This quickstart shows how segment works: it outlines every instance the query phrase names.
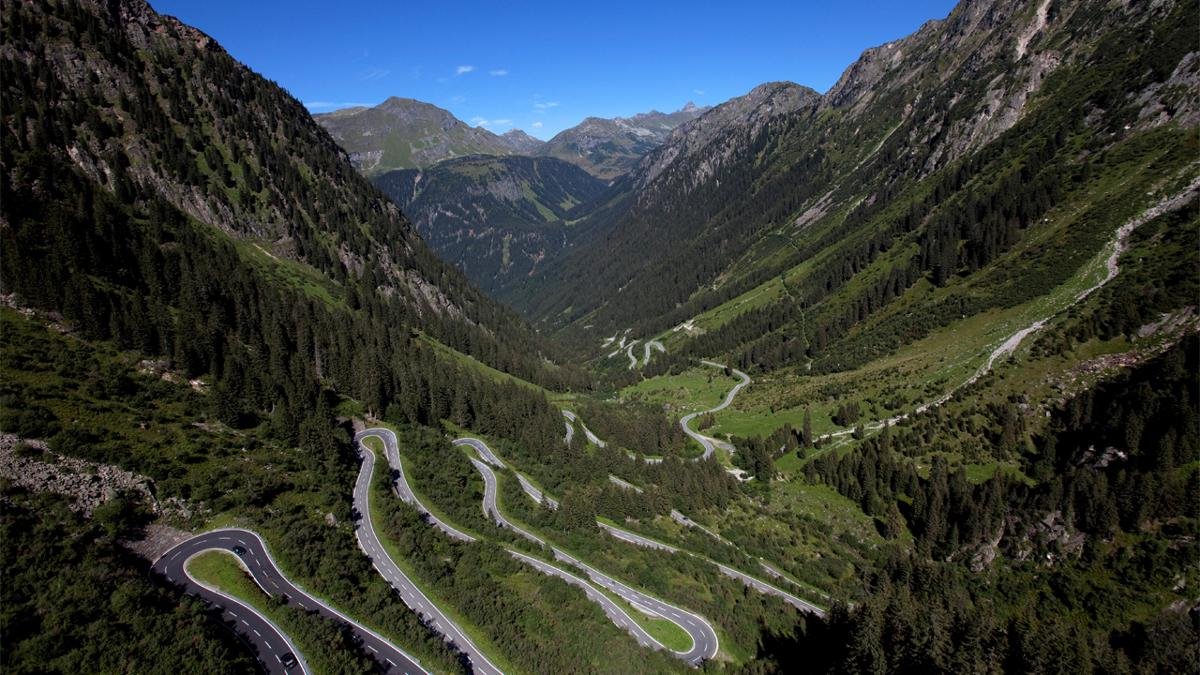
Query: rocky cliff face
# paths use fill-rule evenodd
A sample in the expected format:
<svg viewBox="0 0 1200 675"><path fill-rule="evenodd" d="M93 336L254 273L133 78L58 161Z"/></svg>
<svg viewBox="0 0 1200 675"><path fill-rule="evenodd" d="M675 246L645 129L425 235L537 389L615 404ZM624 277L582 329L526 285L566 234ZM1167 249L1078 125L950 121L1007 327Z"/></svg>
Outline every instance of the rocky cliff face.
<svg viewBox="0 0 1200 675"><path fill-rule="evenodd" d="M815 108L821 100L820 94L811 89L787 81L761 84L745 95L730 100L707 111L701 116L674 129L659 148L649 154L640 161L631 175L635 188L644 188L669 169L683 164L688 160L702 156L695 171L685 176L675 175L673 179L691 186L703 183L715 174L720 164L736 157L746 138L760 133L770 119L801 110Z"/></svg>
<svg viewBox="0 0 1200 675"><path fill-rule="evenodd" d="M1142 3L1114 2L1102 7L1094 3L1002 0L970 0L960 3L946 19L928 22L912 35L865 51L825 95L821 110L837 111L849 122L867 121L885 107L894 109L893 124L907 133L906 146L921 149L907 154L909 159L920 157L919 174L926 175L998 137L1021 119L1047 78L1061 66L1087 60L1101 37L1113 30L1131 30L1168 15L1174 2ZM1172 109L1170 117L1185 121L1195 115L1196 101L1177 97L1168 104L1152 104ZM1174 80L1181 85L1196 78L1197 66L1189 60L1181 64ZM1166 116L1156 116L1149 124L1166 122ZM1145 101L1155 98L1153 93L1146 94Z"/></svg>

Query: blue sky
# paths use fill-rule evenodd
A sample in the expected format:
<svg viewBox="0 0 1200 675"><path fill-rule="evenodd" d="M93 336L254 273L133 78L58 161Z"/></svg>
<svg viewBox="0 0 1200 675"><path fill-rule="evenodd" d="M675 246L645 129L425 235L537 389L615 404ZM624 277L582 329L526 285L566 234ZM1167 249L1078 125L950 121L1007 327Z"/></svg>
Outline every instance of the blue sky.
<svg viewBox="0 0 1200 675"><path fill-rule="evenodd" d="M672 112L689 101L712 106L771 80L790 80L824 92L865 48L905 36L930 19L945 17L955 3L950 0L870 0L691 3L611 0L603 2L448 2L444 0L376 2L293 0L150 0L157 11L175 16L215 37L233 56L286 88L315 113L353 105L373 105L392 95L417 98L447 109L464 121L501 132L517 127L543 139L590 116L626 116L652 109Z"/></svg>

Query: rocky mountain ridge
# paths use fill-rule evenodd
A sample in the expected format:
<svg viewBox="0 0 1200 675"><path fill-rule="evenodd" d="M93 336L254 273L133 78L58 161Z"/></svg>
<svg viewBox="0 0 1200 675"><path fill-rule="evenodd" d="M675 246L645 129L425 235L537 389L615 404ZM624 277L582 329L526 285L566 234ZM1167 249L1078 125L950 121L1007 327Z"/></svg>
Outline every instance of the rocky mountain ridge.
<svg viewBox="0 0 1200 675"><path fill-rule="evenodd" d="M652 111L625 118L619 117L610 119L594 117L585 118L580 124L561 132L549 140L537 151L539 155L555 157L576 164L602 179L612 179L629 171L641 158L664 142L675 128L704 114L710 108L697 106L689 101L682 109L671 113Z"/></svg>
<svg viewBox="0 0 1200 675"><path fill-rule="evenodd" d="M1045 86L1066 67L1084 75L1103 54L1103 45L1139 31L1147 35L1167 31L1175 3L1114 6L1110 12L1087 2L1027 3L1011 0L970 0L959 5L945 19L928 22L912 35L865 51L824 96L791 84L768 84L680 126L615 186L621 207L582 221L578 249L545 266L535 279L513 281L500 295L534 319L622 328L654 316L653 330L684 321L700 310L746 291L847 235L842 223L882 209L905 189L969 158L1005 136L1034 111L1080 104L1076 101L1046 102ZM1197 75L1196 57L1170 47L1171 56L1152 57L1139 75L1101 86L1086 121L1099 134L1116 138L1171 123L1195 124L1195 100L1184 95ZM826 234L808 248L797 241L813 228ZM667 290L660 280L674 279Z"/></svg>

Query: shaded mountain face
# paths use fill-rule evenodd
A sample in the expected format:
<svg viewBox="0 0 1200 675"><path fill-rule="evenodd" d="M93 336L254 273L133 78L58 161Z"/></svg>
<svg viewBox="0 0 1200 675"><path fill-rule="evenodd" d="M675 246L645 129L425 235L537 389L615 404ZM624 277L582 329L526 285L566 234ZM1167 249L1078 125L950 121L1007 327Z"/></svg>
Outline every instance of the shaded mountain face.
<svg viewBox="0 0 1200 675"><path fill-rule="evenodd" d="M605 207L587 215L578 225L577 245L546 265L532 278L510 280L499 291L499 296L540 321L570 306L573 312L559 316L577 318L588 314L642 270L646 276L664 274L677 281L679 288L694 288L701 275L711 274L717 261L709 257L681 261L681 251L692 257L694 238L699 245L705 230L695 228L706 218L687 202L692 192L735 172L747 177L757 170L752 161L759 145L746 142L752 136L763 137L771 132L770 122L798 111L812 113L820 105L821 96L811 89L791 83L767 83L742 96L734 98L673 129L662 144L637 161L632 171L616 180L606 196ZM745 198L743 181L724 187L728 199ZM666 260L671 260L674 267L668 270Z"/></svg>
<svg viewBox="0 0 1200 675"><path fill-rule="evenodd" d="M514 280L499 295L534 319L556 327L635 330L650 335L769 287L799 303L756 326L740 325L741 335L707 345L708 353L756 341L791 344L793 357L817 342L815 331L841 334L900 295L959 282L1001 264L1016 264L1003 254L1028 237L1081 236L1081 228L1043 220L1049 210L1074 203L1082 210L1099 197L1088 189L1101 174L1116 182L1142 171L1131 161L1118 165L1108 159L1121 148L1162 155L1156 171L1162 180L1181 168L1178 147L1197 120L1196 101L1183 93L1198 83L1196 48L1181 36L1196 23L1194 8L1175 2L1102 9L1086 2L1017 2L1013 0L970 0L906 38L867 50L824 96L790 84L767 84L677 128L613 187L612 208L580 221L576 248L528 279ZM1144 192L1129 194L1129 209L1148 200ZM825 326L812 319L822 302ZM1004 273L1022 277L1018 266Z"/></svg>
<svg viewBox="0 0 1200 675"><path fill-rule="evenodd" d="M407 98L392 97L377 106L369 108L358 107L313 116L348 153L356 168L369 176L396 169L426 167L449 158L480 154L503 155L529 152L541 143L516 129L501 137L483 128L469 126L445 110L431 104Z"/></svg>
<svg viewBox="0 0 1200 675"><path fill-rule="evenodd" d="M560 132L537 150L537 154L561 159L581 167L600 178L611 179L627 172L646 154L664 142L674 128L700 116L710 108L697 106L689 102L685 107L672 113L651 112L638 114L628 118L609 119L590 117L574 127Z"/></svg>
<svg viewBox="0 0 1200 675"><path fill-rule="evenodd" d="M481 156L447 160L429 168L391 171L372 179L393 200L416 225L423 238L445 260L458 266L485 291L493 289L509 278L531 275L544 259L553 258L572 241L576 230L569 224L573 213L585 208L604 191L605 183L577 166L551 157L496 157Z"/></svg>
<svg viewBox="0 0 1200 675"><path fill-rule="evenodd" d="M207 35L153 11L143 0L53 4L39 1L4 4L0 76L5 104L0 123L0 241L6 256L0 276L6 296L17 304L60 313L81 337L115 341L120 347L163 356L190 377L208 376L230 421L280 410L281 424L317 410L323 388L359 398L371 410L383 410L403 390L419 392L430 383L420 372L437 370L412 335L418 330L506 369L545 374L541 356L521 357L539 342L514 314L491 301L429 250L399 209L355 170L347 156L291 95L234 60ZM387 364L412 363L404 374Z"/></svg>

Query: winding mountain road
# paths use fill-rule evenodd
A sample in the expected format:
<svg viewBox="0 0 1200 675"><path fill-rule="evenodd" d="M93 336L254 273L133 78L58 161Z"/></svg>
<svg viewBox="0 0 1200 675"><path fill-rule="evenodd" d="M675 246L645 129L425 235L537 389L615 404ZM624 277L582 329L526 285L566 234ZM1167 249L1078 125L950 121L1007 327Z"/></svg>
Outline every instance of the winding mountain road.
<svg viewBox="0 0 1200 675"><path fill-rule="evenodd" d="M662 353L666 353L666 348L659 340L650 340L644 343L644 357L642 365L644 367L648 365L651 355L651 350L655 349Z"/></svg>
<svg viewBox="0 0 1200 675"><path fill-rule="evenodd" d="M355 436L363 462L353 493L354 507L361 516L355 530L360 546L378 571L396 590L407 605L468 657L475 672L491 675L499 675L503 672L487 658L453 620L446 616L398 566L384 548L371 519L369 501L375 454L363 441L369 437L379 438L384 444L390 462L393 452L396 460L392 467L399 475L393 485L403 500L405 493L410 499L405 499L449 536L464 541L474 541L474 538L434 518L412 493L404 476L399 457L397 441L394 433L387 429L375 428L360 432Z"/></svg>
<svg viewBox="0 0 1200 675"><path fill-rule="evenodd" d="M644 489L614 475L610 474L609 477L609 481L615 485L624 489L629 490L639 493L644 493Z"/></svg>
<svg viewBox="0 0 1200 675"><path fill-rule="evenodd" d="M293 654L298 664L292 669L307 674L312 672L290 639L267 618L243 602L190 576L186 568L188 560L207 551L226 551L238 557L243 567L264 592L272 597L281 596L290 604L347 626L368 653L385 671L409 674L425 672L418 661L378 634L301 589L284 576L270 555L263 540L253 531L232 528L211 531L197 535L171 548L154 563L152 569L172 583L183 587L188 594L195 595L222 609L222 613L232 624L236 631L256 648L259 659L269 673L284 673L288 670L283 664L288 653ZM245 552L240 555L234 552L235 546Z"/></svg>
<svg viewBox="0 0 1200 675"><path fill-rule="evenodd" d="M461 437L451 442L457 446L468 446L472 448L479 454L480 458L497 468L505 469L509 467L494 453L486 443L479 439L468 437Z"/></svg>
<svg viewBox="0 0 1200 675"><path fill-rule="evenodd" d="M825 617L825 610L769 583L724 564L712 560L706 557L608 524L598 522L599 526L614 537L631 544L673 553L683 553L715 565L725 575L740 581L749 587L764 594L778 597L802 611Z"/></svg>
<svg viewBox="0 0 1200 675"><path fill-rule="evenodd" d="M713 408L688 414L680 419L680 425L685 434L700 443L705 450L699 459L707 459L714 453L715 444L720 442L692 430L689 425L691 420L699 416L720 411L728 407L742 388L751 383L751 378L741 370L731 369L733 374L739 378L740 382L731 389L720 404ZM703 359L702 364L721 369L726 369L725 365Z"/></svg>
<svg viewBox="0 0 1200 675"><path fill-rule="evenodd" d="M689 518L678 510L672 509L669 514L672 519L678 523L687 527L698 529L718 541L725 543L731 543L718 534Z"/></svg>
<svg viewBox="0 0 1200 675"><path fill-rule="evenodd" d="M719 639L710 623L701 616L655 598L629 586L587 565L576 558L508 520L497 506L496 497L498 489L497 479L489 464L471 456L470 460L483 477L485 486L482 508L485 514L494 519L500 525L539 545L550 548L555 559L584 570L590 581L611 591L648 614L671 621L688 633L692 640L692 648L685 651L668 650L693 666L714 657L719 647ZM667 648L647 634L654 644L663 649ZM475 444L461 443L476 448Z"/></svg>
<svg viewBox="0 0 1200 675"><path fill-rule="evenodd" d="M433 514L418 499L407 481L399 454L397 439L393 431L385 428L372 428L356 433L355 440L360 448L370 452L363 442L366 438L378 438L384 445L386 458L394 477L393 488L401 499L415 508L438 529L454 539L466 542L474 542L475 538L446 523Z"/></svg>
<svg viewBox="0 0 1200 675"><path fill-rule="evenodd" d="M633 352L634 347L641 339L635 339L629 343L626 349L626 352L630 362L628 369L633 369L637 367L637 359Z"/></svg>
<svg viewBox="0 0 1200 675"><path fill-rule="evenodd" d="M532 484L523 474L514 471L522 488L535 502L546 505L550 508L556 510L560 504L556 500L548 496L541 490Z"/></svg>
<svg viewBox="0 0 1200 675"><path fill-rule="evenodd" d="M913 411L866 424L863 429L876 431L937 407L943 405L959 391L971 385L991 371L997 361L1014 353L1026 337L1041 330L1050 320L1068 310L1113 280L1120 272L1119 258L1127 248L1129 236L1141 225L1166 213L1193 205L1200 194L1200 176L1196 176L1190 184L1175 194L1163 198L1117 228L1112 239L1106 246L1109 253L1104 260L1105 276L1078 293L1071 300L1048 315L1040 318L1011 334L989 353L983 364L967 379L935 399L917 406ZM853 434L853 428L821 435L815 440L824 440Z"/></svg>
<svg viewBox="0 0 1200 675"><path fill-rule="evenodd" d="M376 564L376 569L395 586L408 606L429 620L432 626L441 632L471 659L472 665L482 664L475 672L492 673L500 672L461 631L453 622L446 618L394 563L383 548L369 518L369 492L375 454L361 442L368 437L379 438L385 445L385 450L396 476L395 490L446 534L460 540L474 542L475 538L435 518L416 497L406 480L399 457L398 442L393 432L383 428L372 428L356 434L364 462L355 490L355 506L364 517L358 529L361 534L360 544ZM666 649L618 605L587 581L561 568L513 549L505 549L515 558L548 575L557 577L581 589L588 599L598 604L613 623L629 632L639 643L646 647ZM484 514L495 518L501 524L529 539L544 545L541 539L509 522L496 507L496 479L489 466L482 461L471 458L476 467L485 475ZM453 443L471 447L497 465L506 466L482 440L461 437Z"/></svg>
<svg viewBox="0 0 1200 675"><path fill-rule="evenodd" d="M573 436L573 424L578 418L572 411L566 410L561 411L567 422L567 443L569 444ZM595 435L586 425L580 422L588 441L601 448L606 447L606 443Z"/></svg>
<svg viewBox="0 0 1200 675"><path fill-rule="evenodd" d="M823 609L765 581L724 564L712 560L706 557L638 534L598 520L596 525L613 537L631 544L672 553L683 553L712 563L724 574L740 581L754 590L781 598L798 609L823 617L826 613ZM471 458L480 472L484 474L485 486L484 511L486 515L493 517L501 524L544 546L545 541L512 525L495 507L495 476L488 466L479 460ZM483 441L476 439L459 439L456 443L473 447L483 455L493 458L493 465L506 466ZM675 521L686 526L699 529L720 541L728 543L725 539L676 510L671 510L670 517ZM643 489L611 474L609 480L620 487L642 493ZM781 574L763 563L764 568L782 578ZM529 494L536 502L541 503L541 499Z"/></svg>

